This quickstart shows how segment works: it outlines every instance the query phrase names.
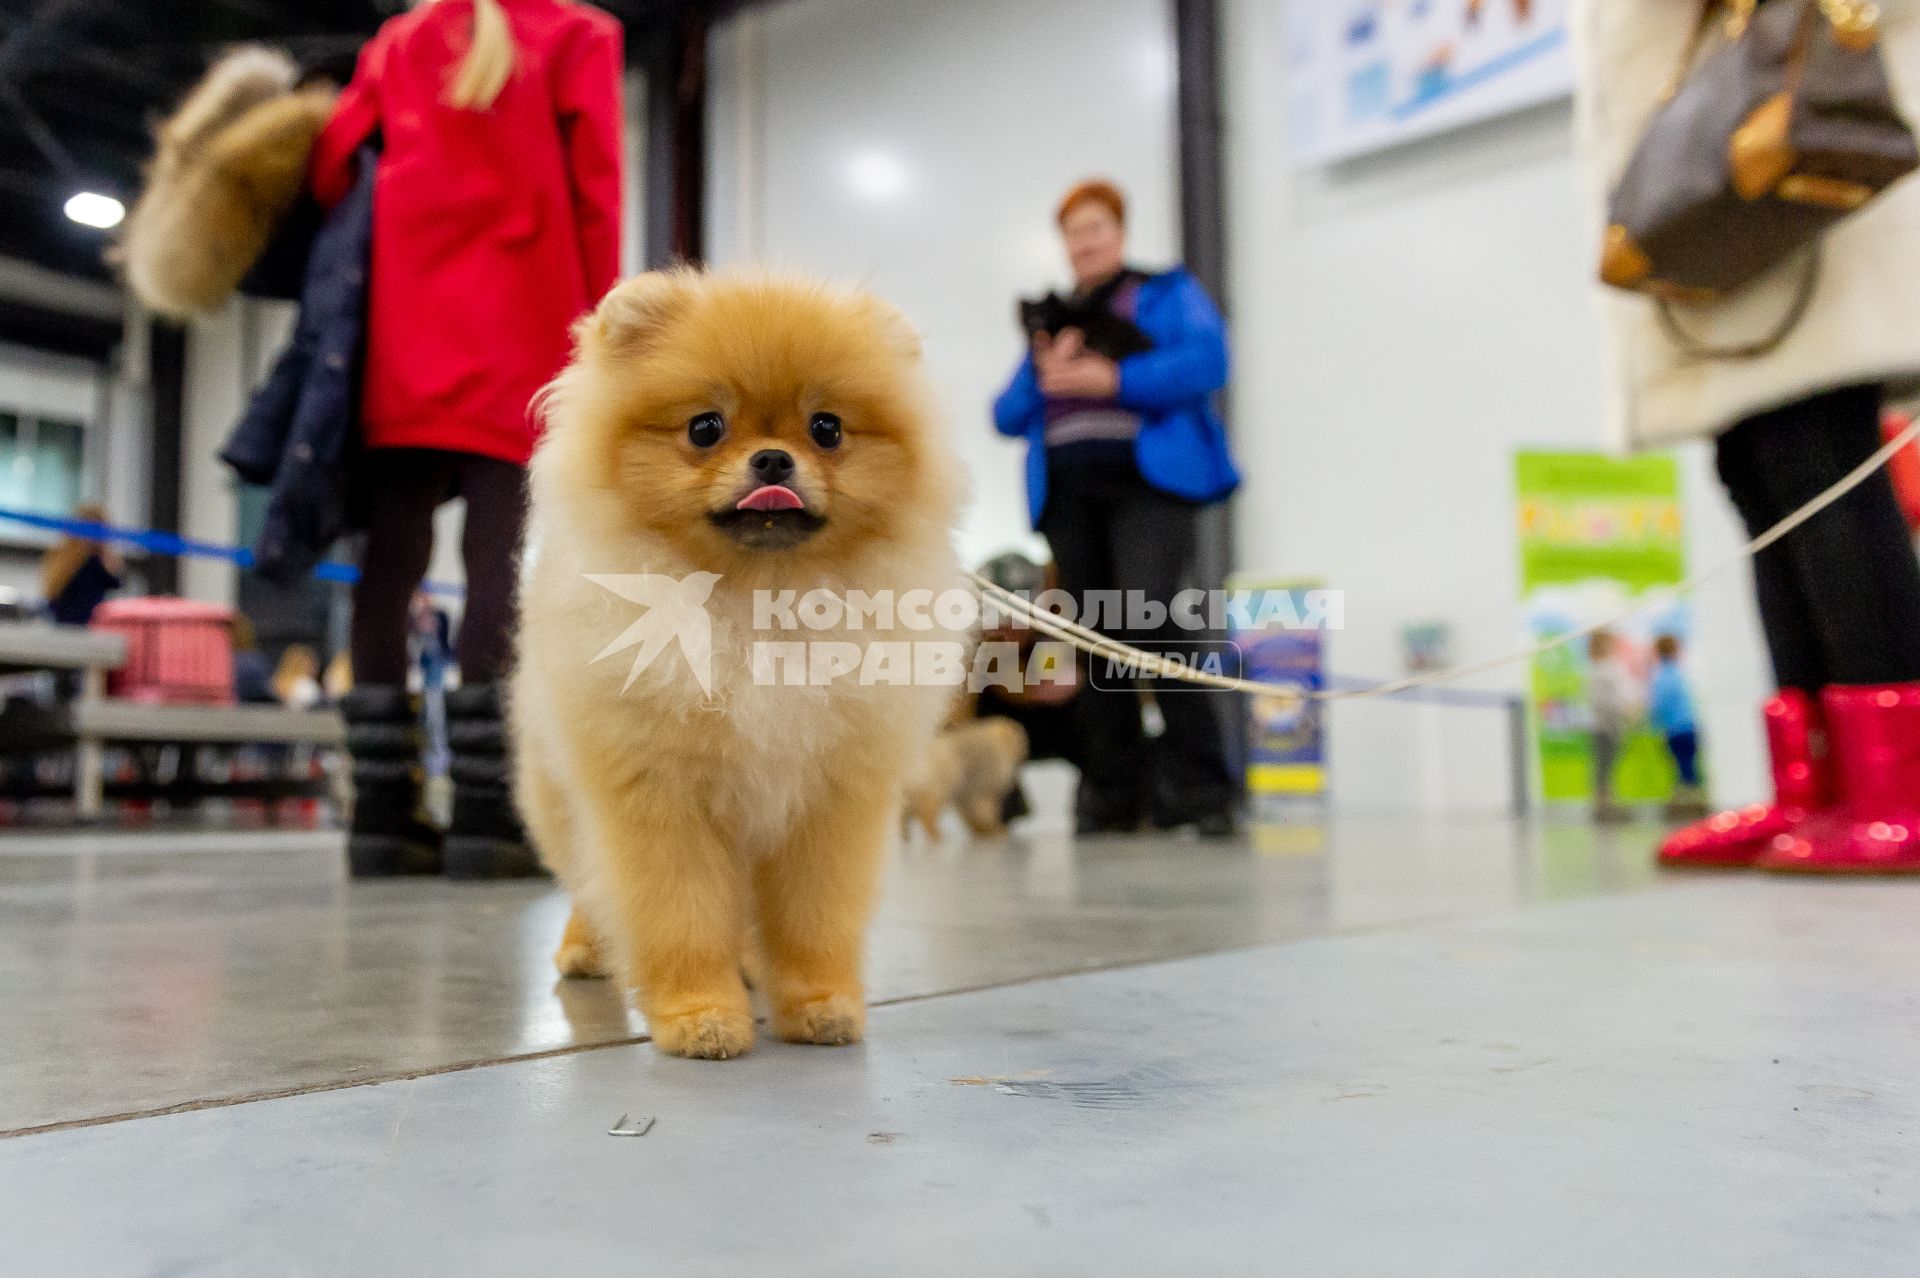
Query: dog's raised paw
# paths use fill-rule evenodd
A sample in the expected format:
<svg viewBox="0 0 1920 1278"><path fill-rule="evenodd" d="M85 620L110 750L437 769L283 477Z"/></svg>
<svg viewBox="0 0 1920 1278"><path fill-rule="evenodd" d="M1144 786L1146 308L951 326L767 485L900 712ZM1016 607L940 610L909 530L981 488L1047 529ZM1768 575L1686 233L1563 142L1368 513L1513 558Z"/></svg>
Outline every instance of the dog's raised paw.
<svg viewBox="0 0 1920 1278"><path fill-rule="evenodd" d="M554 955L555 966L560 976L569 979L600 979L608 977L610 973L596 946L589 942L569 941L563 942Z"/></svg>
<svg viewBox="0 0 1920 1278"><path fill-rule="evenodd" d="M752 1019L744 1013L703 1010L670 1017L649 1018L649 1026L656 1049L666 1054L694 1059L723 1060L742 1056L752 1048L754 1036Z"/></svg>
<svg viewBox="0 0 1920 1278"><path fill-rule="evenodd" d="M611 970L605 959L596 932L577 908L570 913L554 958L556 968L563 979L587 979L608 977Z"/></svg>
<svg viewBox="0 0 1920 1278"><path fill-rule="evenodd" d="M773 1026L778 1036L786 1042L834 1046L858 1043L864 1035L866 1008L859 999L845 994L833 994L825 997L789 1004L776 1009Z"/></svg>

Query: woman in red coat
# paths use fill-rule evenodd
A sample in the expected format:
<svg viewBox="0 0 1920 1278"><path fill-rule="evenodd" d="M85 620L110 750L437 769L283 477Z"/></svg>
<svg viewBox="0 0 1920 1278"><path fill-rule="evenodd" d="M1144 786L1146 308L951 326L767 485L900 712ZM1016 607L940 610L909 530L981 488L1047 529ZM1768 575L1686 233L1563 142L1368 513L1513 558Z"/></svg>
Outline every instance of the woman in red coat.
<svg viewBox="0 0 1920 1278"><path fill-rule="evenodd" d="M357 788L350 857L356 875L434 872L442 852L418 820L417 736L406 690L409 603L430 562L434 511L447 500L464 497L467 600L456 651L464 686L448 698L456 803L443 848L446 873L460 878L538 872L507 797L498 687L510 650L517 554L525 504L525 468L537 434L529 402L567 361L570 325L612 285L618 272L621 217L621 27L611 16L571 0L430 0L389 21L369 43L313 153L309 182L323 205L341 200L353 184L355 153L376 135L380 143L362 405L368 538L354 601L352 652L357 687L345 704Z"/></svg>

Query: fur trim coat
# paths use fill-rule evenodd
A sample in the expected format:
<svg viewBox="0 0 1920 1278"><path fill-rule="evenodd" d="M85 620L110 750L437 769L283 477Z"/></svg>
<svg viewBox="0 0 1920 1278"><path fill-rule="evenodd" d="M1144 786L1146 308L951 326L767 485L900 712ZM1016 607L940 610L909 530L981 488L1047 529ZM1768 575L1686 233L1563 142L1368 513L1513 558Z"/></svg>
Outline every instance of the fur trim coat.
<svg viewBox="0 0 1920 1278"><path fill-rule="evenodd" d="M163 315L182 320L221 308L264 253L272 237L303 192L308 159L336 95L329 89L295 90L299 69L284 55L261 47L240 48L216 64L159 130L143 193L128 218L116 253L130 289L141 302Z"/></svg>
<svg viewBox="0 0 1920 1278"><path fill-rule="evenodd" d="M1717 434L1749 416L1843 385L1903 380L1920 374L1920 177L1912 176L1826 236L1821 275L1807 316L1783 344L1769 355L1747 360L1710 360L1689 355L1667 336L1649 299L1602 288L1608 334L1613 427L1632 447L1655 447ZM1594 210L1592 238L1596 271L1607 199L1677 70L1702 8L1698 0L1574 0L1573 25L1580 72L1577 119ZM1758 340L1773 329L1792 304L1800 266L1791 262L1737 296L1705 312L1688 311L1682 321L1702 343L1718 346ZM1903 114L1920 122L1920 0L1881 0L1884 55Z"/></svg>

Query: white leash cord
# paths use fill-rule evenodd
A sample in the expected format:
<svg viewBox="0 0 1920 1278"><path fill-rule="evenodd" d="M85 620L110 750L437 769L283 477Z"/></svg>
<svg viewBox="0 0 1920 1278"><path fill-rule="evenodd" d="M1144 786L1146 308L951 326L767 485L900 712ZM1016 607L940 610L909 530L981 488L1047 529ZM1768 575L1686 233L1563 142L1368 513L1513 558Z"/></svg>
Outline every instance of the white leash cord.
<svg viewBox="0 0 1920 1278"><path fill-rule="evenodd" d="M1264 682L1200 671L1125 644L1035 606L1031 600L1007 590L976 573L968 574L974 585L993 603L1028 627L1089 654L1121 661L1148 677L1164 677L1230 691L1252 693L1292 700L1333 701L1375 698L1451 682L1534 657L1608 629L1648 609L1688 593L1753 558L1852 492L1884 466L1902 449L1920 438L1919 418L1842 479L1736 552L1681 582L1652 590L1617 615L1505 654L1440 671L1419 674L1365 689L1310 691L1296 684Z"/></svg>

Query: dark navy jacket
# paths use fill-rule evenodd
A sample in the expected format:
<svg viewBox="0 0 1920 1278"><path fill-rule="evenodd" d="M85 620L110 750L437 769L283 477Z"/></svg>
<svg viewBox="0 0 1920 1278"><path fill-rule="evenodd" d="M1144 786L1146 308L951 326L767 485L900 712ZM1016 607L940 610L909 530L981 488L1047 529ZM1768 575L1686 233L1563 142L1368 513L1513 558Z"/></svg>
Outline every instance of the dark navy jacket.
<svg viewBox="0 0 1920 1278"><path fill-rule="evenodd" d="M1183 268L1147 278L1140 287L1134 321L1153 341L1154 349L1120 360L1117 405L1140 414L1141 425L1134 445L1141 478L1158 490L1196 502L1212 502L1230 495L1240 483L1223 426L1210 399L1228 381L1229 361L1224 321L1201 285ZM1046 501L1045 402L1029 355L995 403L995 424L1000 433L1028 439L1027 473L1030 516L1037 527Z"/></svg>
<svg viewBox="0 0 1920 1278"><path fill-rule="evenodd" d="M377 153L370 147L361 154L357 180L351 194L330 212L314 239L301 290L299 315L291 342L256 393L220 457L247 483L272 485L269 506L254 554L256 571L269 580L284 585L307 575L348 527L348 472L358 441L358 404L372 238L374 185Z"/></svg>

